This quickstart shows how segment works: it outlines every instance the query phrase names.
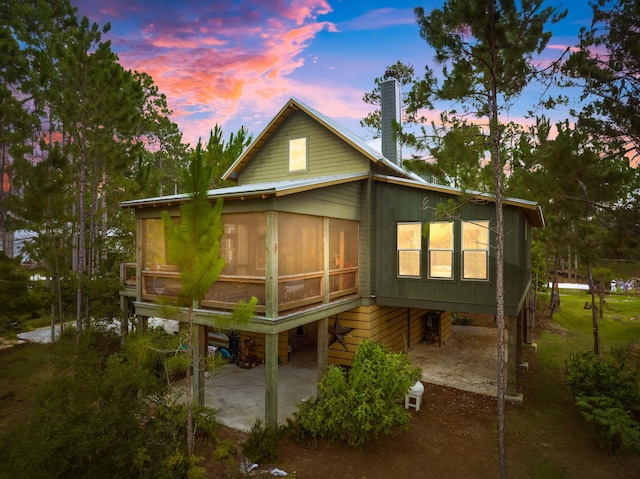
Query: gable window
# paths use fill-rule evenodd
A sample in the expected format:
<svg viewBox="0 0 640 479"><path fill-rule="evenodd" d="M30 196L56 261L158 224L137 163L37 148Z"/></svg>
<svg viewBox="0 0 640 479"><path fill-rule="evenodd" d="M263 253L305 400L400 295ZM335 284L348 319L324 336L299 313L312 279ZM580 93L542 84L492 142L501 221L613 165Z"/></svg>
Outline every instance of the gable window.
<svg viewBox="0 0 640 479"><path fill-rule="evenodd" d="M420 277L421 273L420 267L421 259L421 222L413 222L411 223L397 223L397 241L398 263L398 276L403 277Z"/></svg>
<svg viewBox="0 0 640 479"><path fill-rule="evenodd" d="M434 222L429 225L429 278L449 279L453 279L453 263L454 233L453 222Z"/></svg>
<svg viewBox="0 0 640 479"><path fill-rule="evenodd" d="M289 172L305 171L307 168L307 145L306 138L290 139L289 142Z"/></svg>
<svg viewBox="0 0 640 479"><path fill-rule="evenodd" d="M462 224L462 279L483 280L488 280L489 236L489 221L464 221Z"/></svg>

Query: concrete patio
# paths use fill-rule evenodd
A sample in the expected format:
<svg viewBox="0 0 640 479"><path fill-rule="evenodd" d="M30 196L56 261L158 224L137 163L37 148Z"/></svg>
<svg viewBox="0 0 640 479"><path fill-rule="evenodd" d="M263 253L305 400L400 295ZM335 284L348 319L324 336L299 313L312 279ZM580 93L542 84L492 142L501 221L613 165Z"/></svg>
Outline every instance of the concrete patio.
<svg viewBox="0 0 640 479"><path fill-rule="evenodd" d="M497 357L495 328L478 326L453 326L452 338L440 347L436 344L420 343L407 352L411 362L421 367L423 371L423 382L451 387L494 397L497 391L496 372ZM220 371L205 383L205 405L218 409L218 420L226 426L248 432L258 418L264 422L265 382L265 369L264 364L252 369L244 369L232 364L223 366ZM278 420L281 425L297 410L297 404L315 395L317 390L316 345L313 338L308 338L305 342L293 348L291 363L278 366Z"/></svg>

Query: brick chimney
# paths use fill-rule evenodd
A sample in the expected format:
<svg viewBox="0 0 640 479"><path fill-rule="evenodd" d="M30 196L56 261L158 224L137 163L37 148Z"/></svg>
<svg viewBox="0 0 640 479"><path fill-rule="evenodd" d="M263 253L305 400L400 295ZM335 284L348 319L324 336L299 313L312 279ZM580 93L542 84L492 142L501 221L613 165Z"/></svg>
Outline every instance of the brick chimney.
<svg viewBox="0 0 640 479"><path fill-rule="evenodd" d="M382 153L388 160L402 167L402 152L400 142L396 137L394 124L401 125L401 90L399 81L397 79L397 74L395 70L386 70L383 81L380 86L381 106L381 133Z"/></svg>

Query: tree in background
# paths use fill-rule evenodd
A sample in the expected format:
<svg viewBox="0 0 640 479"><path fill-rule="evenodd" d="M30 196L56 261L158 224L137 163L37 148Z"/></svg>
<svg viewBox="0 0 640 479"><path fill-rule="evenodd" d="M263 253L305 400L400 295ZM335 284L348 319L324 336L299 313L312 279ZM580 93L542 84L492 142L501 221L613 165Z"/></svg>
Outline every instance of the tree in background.
<svg viewBox="0 0 640 479"><path fill-rule="evenodd" d="M47 156L34 165L25 158L16 158L14 165L15 176L14 185L21 195L8 198L7 204L13 213L12 227L16 229L30 232L30 236L24 241L23 254L31 262L40 265L39 272L43 272L48 284L50 293L48 302L51 309L51 337L55 338L55 325L58 321L62 333L64 318L70 312L65 310L70 298L62 292L72 287L68 274L72 265L72 235L70 225L72 220L70 204L71 173L68 159L59 148L53 148Z"/></svg>
<svg viewBox="0 0 640 479"><path fill-rule="evenodd" d="M631 180L635 185L620 201L615 210L616 221L611 224L616 240L608 243L609 250L619 255L624 251L627 256L637 257L637 252L640 245L640 179L638 155L640 151L640 120L637 113L640 108L640 47L640 33L637 28L640 23L640 3L636 0L599 0L590 2L593 12L593 19L590 28L581 28L579 45L566 62L564 70L582 90L583 109L573 113L578 115L578 125L596 138L609 159L626 157L635 169L635 175Z"/></svg>
<svg viewBox="0 0 640 479"><path fill-rule="evenodd" d="M590 129L571 125L566 121L556 125L557 135L551 139L551 126L548 120L540 119L529 133L523 135L517 151L518 161L514 163L511 187L515 193L536 200L544 210L548 227L539 232L549 251L554 251L557 258L560 249L569 247L578 254L587 265L587 277L592 278L592 267L601 260L615 258L615 252L608 247L617 239L611 235L616 232L617 211L621 204L634 193L634 178L636 173L624 156L607 154L607 146L591 135ZM604 286L596 287L591 279L592 305L592 317L594 336L594 350L598 355L598 310L601 316L604 306ZM597 291L600 298L599 306L595 304L594 295Z"/></svg>
<svg viewBox="0 0 640 479"><path fill-rule="evenodd" d="M131 254L134 228L128 212L123 213L117 204L139 192L156 194L169 187L175 192L179 162L184 160L186 147L181 145L181 135L176 126L169 121L166 100L148 75L123 70L110 46L102 37L110 28L108 24L102 27L78 16L68 0L11 0L3 3L0 11L7 24L3 31L8 46L20 46L11 50L20 61L13 62L20 68L22 77L13 81L11 91L13 98L28 99L21 104L25 111L33 111L39 121L40 129L29 129L31 140L23 143L24 150L13 150L12 162L20 164L20 173L13 166L12 175L22 177L12 212L16 219L16 226L36 227L38 223L19 215L33 208L18 204L39 188L35 173L38 164L57 154L68 163L67 172L58 187L67 193L56 207L59 211L55 218L66 218L67 226L34 231L33 238L42 238L44 233L54 237L53 242L71 246L71 266L61 265L76 285L76 324L79 332L94 315L112 317L114 310L109 306L118 303L119 263ZM17 77L1 72L7 83ZM42 246L31 242L32 251ZM52 268L50 261L45 267Z"/></svg>
<svg viewBox="0 0 640 479"><path fill-rule="evenodd" d="M206 149L202 153L206 164L210 166L212 171L211 178L211 188L215 189L226 186L235 185L235 182L225 182L221 179L223 175L244 150L252 142L252 136L244 127L240 127L236 133L231 132L228 141L225 143L222 130L220 126L216 124L210 133L210 137L206 145Z"/></svg>
<svg viewBox="0 0 640 479"><path fill-rule="evenodd" d="M500 468L501 477L507 478L504 405L506 393L506 358L504 300L504 230L502 209L504 166L504 127L501 123L501 114L507 112L512 100L521 94L525 86L536 77L537 71L532 61L546 46L552 34L544 29L548 22L557 22L564 14L554 8L543 7L541 0L527 0L518 5L510 1L486 0L451 0L445 2L442 9L434 9L427 15L421 6L414 9L421 35L435 50L435 61L442 66L442 82L429 67L423 79L415 83L410 94L411 111L433 106L436 101L452 102L461 107L460 113L453 109L448 116L455 117L467 115L476 117L481 125L493 172L493 191L496 207L495 237L496 277L496 319L498 335L498 405L497 409Z"/></svg>
<svg viewBox="0 0 640 479"><path fill-rule="evenodd" d="M580 42L577 49L572 52L564 67L564 72L572 77L583 91L581 99L585 102L584 108L577 112L581 127L587 128L605 143L617 142L617 146L635 157L640 149L640 122L637 113L640 108L640 78L638 74L640 67L640 33L637 28L640 23L640 3L636 0L599 0L590 2L593 13L591 28L582 28L580 32Z"/></svg>

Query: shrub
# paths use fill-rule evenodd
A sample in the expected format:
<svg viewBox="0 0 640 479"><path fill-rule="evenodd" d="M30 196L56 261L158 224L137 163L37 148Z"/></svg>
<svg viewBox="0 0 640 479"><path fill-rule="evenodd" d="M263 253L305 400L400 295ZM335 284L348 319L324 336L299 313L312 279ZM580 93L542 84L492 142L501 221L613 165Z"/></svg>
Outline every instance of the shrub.
<svg viewBox="0 0 640 479"><path fill-rule="evenodd" d="M212 456L213 460L218 461L227 459L229 462L233 463L236 452L236 446L234 442L230 439L218 439Z"/></svg>
<svg viewBox="0 0 640 479"><path fill-rule="evenodd" d="M258 418L250 430L246 440L243 444L243 453L251 462L258 463L274 463L278 458L279 446L284 434L284 429L280 427L263 427L262 423Z"/></svg>
<svg viewBox="0 0 640 479"><path fill-rule="evenodd" d="M622 449L636 451L640 450L640 428L637 422L630 416L629 411L621 408L616 401L605 397L599 397L589 398L583 397L577 399L577 405L582 408L584 417L595 426L599 434L600 444L604 448L613 450L618 449Z"/></svg>
<svg viewBox="0 0 640 479"><path fill-rule="evenodd" d="M310 438L323 437L330 440L344 441L351 446L360 446L381 434L390 434L394 428L407 428L410 415L403 407L403 400L408 390L421 376L421 370L411 365L405 355L391 352L383 346L365 339L357 349L351 369L348 373L335 366L330 367L320 385L320 396L314 400L299 404L292 427L298 438Z"/></svg>
<svg viewBox="0 0 640 479"><path fill-rule="evenodd" d="M3 441L7 448L3 450L3 466L0 471L0 477L46 477L53 478L152 477L162 479L185 477L190 466L185 445L184 424L180 408L166 399L166 384L148 372L138 367L123 354L111 352L115 345L111 334L90 330L79 339L74 335L69 341L66 336L51 346L54 351L54 368L52 376L43 382L38 393L34 413L22 427L11 431L11 442Z"/></svg>
<svg viewBox="0 0 640 479"><path fill-rule="evenodd" d="M599 357L589 350L574 356L565 363L567 383L570 391L576 398L576 403L582 410L583 415L596 429L602 446L611 449L640 450L640 426L635 418L640 410L640 397L639 374L637 370L627 367L624 362L624 355L618 353L610 356Z"/></svg>

